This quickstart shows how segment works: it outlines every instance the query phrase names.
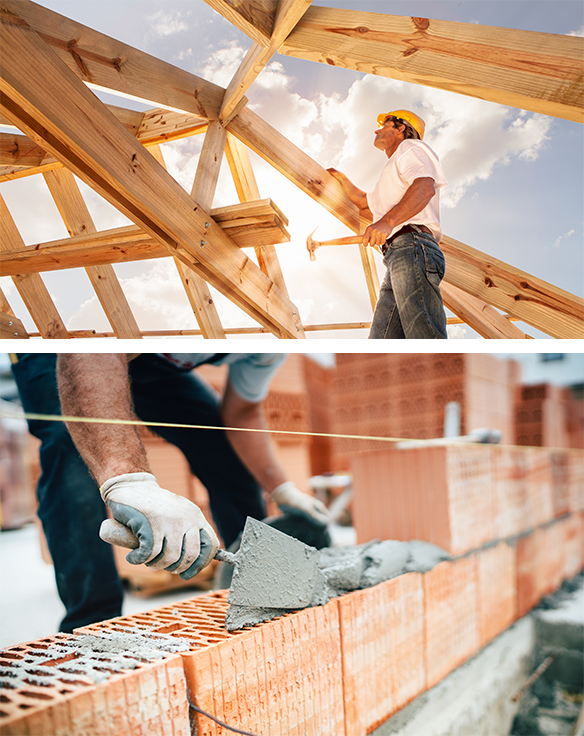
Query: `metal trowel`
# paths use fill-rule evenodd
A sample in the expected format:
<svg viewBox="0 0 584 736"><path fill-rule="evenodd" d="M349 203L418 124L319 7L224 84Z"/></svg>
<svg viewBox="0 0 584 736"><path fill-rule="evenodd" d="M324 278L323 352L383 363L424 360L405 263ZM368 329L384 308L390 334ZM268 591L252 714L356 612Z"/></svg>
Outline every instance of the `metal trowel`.
<svg viewBox="0 0 584 736"><path fill-rule="evenodd" d="M231 564L235 568L227 601L234 605L261 608L294 609L304 608L320 600L325 584L324 576L318 565L319 551L257 520L247 517L239 550L234 554L220 548L214 557L219 561ZM100 535L104 541L135 550L139 545L138 540L128 527L112 519L107 519L101 524Z"/></svg>

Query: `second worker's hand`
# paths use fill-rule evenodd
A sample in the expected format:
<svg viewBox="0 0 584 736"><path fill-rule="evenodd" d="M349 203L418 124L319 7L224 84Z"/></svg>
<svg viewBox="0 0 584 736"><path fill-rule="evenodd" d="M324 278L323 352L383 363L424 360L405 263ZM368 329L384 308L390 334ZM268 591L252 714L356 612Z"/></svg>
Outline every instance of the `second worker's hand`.
<svg viewBox="0 0 584 736"><path fill-rule="evenodd" d="M199 508L187 499L161 488L151 473L129 473L111 478L101 486L100 492L114 519L128 527L139 542L139 546L128 554L126 558L131 564L145 564L155 570L165 570L179 574L182 579L190 579L211 562L219 546L219 539Z"/></svg>
<svg viewBox="0 0 584 736"><path fill-rule="evenodd" d="M331 518L330 513L326 506L319 500L312 496L299 490L292 481L288 481L278 486L272 493L271 497L283 512L299 515L309 519L318 524L325 526L331 522Z"/></svg>

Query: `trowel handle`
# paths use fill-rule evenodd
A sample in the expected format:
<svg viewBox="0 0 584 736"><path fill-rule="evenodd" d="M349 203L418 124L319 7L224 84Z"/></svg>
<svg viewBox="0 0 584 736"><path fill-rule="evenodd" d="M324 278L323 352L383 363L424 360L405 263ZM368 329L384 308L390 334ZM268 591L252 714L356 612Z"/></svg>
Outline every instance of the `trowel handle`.
<svg viewBox="0 0 584 736"><path fill-rule="evenodd" d="M102 522L100 529L100 536L102 540L115 545L130 549L135 549L139 547L139 543L137 538L128 527L113 519L107 519ZM236 555L220 548L216 553L214 559L232 565L236 564Z"/></svg>

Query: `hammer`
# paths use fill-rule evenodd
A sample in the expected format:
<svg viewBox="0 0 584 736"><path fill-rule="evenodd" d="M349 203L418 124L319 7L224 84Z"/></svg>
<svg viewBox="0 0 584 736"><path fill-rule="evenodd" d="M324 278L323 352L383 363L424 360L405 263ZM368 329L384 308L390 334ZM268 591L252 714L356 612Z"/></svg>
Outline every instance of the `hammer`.
<svg viewBox="0 0 584 736"><path fill-rule="evenodd" d="M356 234L340 238L323 241L318 241L313 239L312 236L317 228L316 227L308 237L306 243L311 262L316 260L316 249L322 246L337 245L362 244L363 235ZM373 246L380 252L381 252L377 246Z"/></svg>

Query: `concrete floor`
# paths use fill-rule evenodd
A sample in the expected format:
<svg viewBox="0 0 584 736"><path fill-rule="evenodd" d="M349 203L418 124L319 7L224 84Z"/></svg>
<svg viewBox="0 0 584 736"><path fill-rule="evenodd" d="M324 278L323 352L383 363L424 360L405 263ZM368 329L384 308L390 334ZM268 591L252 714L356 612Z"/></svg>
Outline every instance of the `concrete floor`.
<svg viewBox="0 0 584 736"><path fill-rule="evenodd" d="M0 649L56 633L60 622L64 615L64 608L57 594L53 566L43 562L37 528L33 523L20 529L0 532ZM198 595L197 590L180 590L146 599L127 592L122 613L130 615Z"/></svg>

